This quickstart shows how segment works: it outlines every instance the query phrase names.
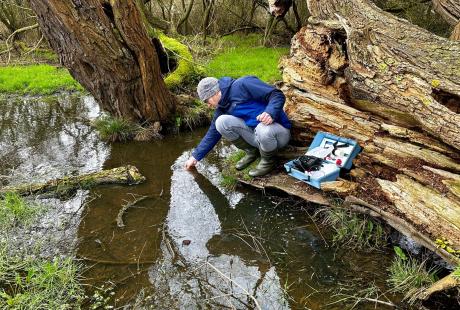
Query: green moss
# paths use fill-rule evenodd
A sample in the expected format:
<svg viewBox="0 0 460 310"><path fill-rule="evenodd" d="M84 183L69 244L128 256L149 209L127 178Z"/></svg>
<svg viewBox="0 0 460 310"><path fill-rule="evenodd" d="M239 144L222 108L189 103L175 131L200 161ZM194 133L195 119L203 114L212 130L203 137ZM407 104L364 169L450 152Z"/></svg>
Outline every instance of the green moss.
<svg viewBox="0 0 460 310"><path fill-rule="evenodd" d="M191 76L196 73L192 55L188 49L188 47L177 40L167 36L161 31L157 31L157 36L163 44L164 48L175 56L177 60L177 66L175 70L165 78L165 82L168 88L174 88L178 86ZM201 69L198 68L198 74Z"/></svg>
<svg viewBox="0 0 460 310"><path fill-rule="evenodd" d="M441 84L442 83L438 80L434 79L431 81L431 86L434 88L438 88Z"/></svg>
<svg viewBox="0 0 460 310"><path fill-rule="evenodd" d="M237 185L238 181L235 177L226 175L222 175L221 178L220 182L221 186L222 186L228 189L232 189Z"/></svg>
<svg viewBox="0 0 460 310"><path fill-rule="evenodd" d="M457 266L453 272L452 271L452 276L458 280L460 280L460 266Z"/></svg>
<svg viewBox="0 0 460 310"><path fill-rule="evenodd" d="M380 71L382 72L386 72L388 69L388 65L385 63L379 63L378 66Z"/></svg>
<svg viewBox="0 0 460 310"><path fill-rule="evenodd" d="M279 58L289 53L289 47L273 48L266 48L261 45L261 36L253 34L249 36L228 36L224 38L224 47L223 52L215 56L209 63L206 69L207 76L214 76L218 78L228 76L236 78L247 75L255 75L265 82L272 83L281 79L281 74L278 69Z"/></svg>
<svg viewBox="0 0 460 310"><path fill-rule="evenodd" d="M232 182L237 182L238 180L251 181L253 178L249 175L249 171L255 168L258 164L259 160L257 160L244 169L239 171L235 168L235 164L241 159L245 156L245 151L239 150L231 155L224 161L224 167L222 170L222 181L221 183L224 187L226 183L233 185Z"/></svg>
<svg viewBox="0 0 460 310"><path fill-rule="evenodd" d="M74 80L66 69L56 67L48 65L32 65L30 66L18 66L0 67L0 93L7 93L30 94L36 95L41 94L50 94L65 90L68 91L83 90L79 83Z"/></svg>
<svg viewBox="0 0 460 310"><path fill-rule="evenodd" d="M443 237L436 239L435 242L438 248L444 249L445 250L449 253L457 257L460 257L460 250L454 249L454 247L451 241Z"/></svg>

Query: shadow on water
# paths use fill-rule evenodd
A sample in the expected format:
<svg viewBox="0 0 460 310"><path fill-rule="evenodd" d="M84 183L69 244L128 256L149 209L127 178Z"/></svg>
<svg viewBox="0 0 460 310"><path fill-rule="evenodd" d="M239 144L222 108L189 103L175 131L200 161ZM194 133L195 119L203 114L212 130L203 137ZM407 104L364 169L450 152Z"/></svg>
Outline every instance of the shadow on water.
<svg viewBox="0 0 460 310"><path fill-rule="evenodd" d="M104 286L112 286L114 295L105 292L112 305L159 309L170 308L190 309L203 308L253 308L258 305L263 309L344 309L343 304L330 304L339 298L332 296L338 287L347 287L352 293L368 287L372 283L385 290L386 269L391 259L390 253L364 253L341 250L327 246L301 204L290 199L266 196L262 192L246 189L227 191L219 185L219 171L224 157L231 149L221 145L216 153L198 165L197 171L186 171L182 168L192 149L205 130L168 137L161 141L146 143L104 144L89 125L90 120L100 113L91 97L77 98L62 96L45 101L24 99L0 103L0 157L1 161L0 174L10 176L3 182L16 183L33 180L45 180L69 174L87 172L129 164L135 165L148 180L143 184L131 187L117 186L99 187L90 191L81 191L67 201L47 199L46 203L54 206L47 217L40 236L54 235L54 242L46 241L50 248L61 248L62 252L50 251L49 256L76 251L84 266L85 283L90 294ZM122 216L124 227L117 226L117 218L123 206L142 196L147 198L128 208ZM34 233L23 238L29 242L35 243L37 228ZM367 304L359 309L371 309L375 306Z"/></svg>

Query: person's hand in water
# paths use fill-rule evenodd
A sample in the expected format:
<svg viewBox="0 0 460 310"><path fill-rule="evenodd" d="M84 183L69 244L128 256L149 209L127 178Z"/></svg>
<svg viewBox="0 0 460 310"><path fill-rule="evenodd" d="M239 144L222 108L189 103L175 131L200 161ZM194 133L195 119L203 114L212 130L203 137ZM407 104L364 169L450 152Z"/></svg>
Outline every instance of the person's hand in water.
<svg viewBox="0 0 460 310"><path fill-rule="evenodd" d="M195 167L198 161L192 156L187 160L187 162L185 164L185 169L187 170L191 170L192 167Z"/></svg>

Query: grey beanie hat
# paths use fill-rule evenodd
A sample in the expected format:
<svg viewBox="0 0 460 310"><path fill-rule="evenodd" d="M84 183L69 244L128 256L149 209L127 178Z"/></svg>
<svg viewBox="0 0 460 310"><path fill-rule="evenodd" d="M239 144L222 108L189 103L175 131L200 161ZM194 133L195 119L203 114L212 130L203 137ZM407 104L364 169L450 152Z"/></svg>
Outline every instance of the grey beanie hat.
<svg viewBox="0 0 460 310"><path fill-rule="evenodd" d="M205 101L216 94L220 89L218 83L218 79L217 79L213 77L206 77L201 80L198 84L197 88L197 92L200 99L200 100Z"/></svg>

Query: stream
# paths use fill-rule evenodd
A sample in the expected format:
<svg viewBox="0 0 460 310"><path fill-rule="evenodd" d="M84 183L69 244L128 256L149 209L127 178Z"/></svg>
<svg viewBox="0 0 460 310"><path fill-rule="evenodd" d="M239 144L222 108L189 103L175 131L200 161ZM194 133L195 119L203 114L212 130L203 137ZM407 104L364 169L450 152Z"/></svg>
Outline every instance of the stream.
<svg viewBox="0 0 460 310"><path fill-rule="evenodd" d="M81 190L68 199L39 199L49 209L31 229L17 228L12 241L20 252L41 244L40 255L45 257L72 256L81 261L84 279L89 295L96 291L106 296L109 304L118 307L145 309L223 309L227 308L296 309L345 309L354 306L354 300L338 301L374 285L386 292L387 269L393 257L391 250L371 251L352 251L331 246L331 233L317 225L306 211L308 204L287 197L239 187L234 192L221 188L219 172L224 158L234 149L223 144L193 171L185 171L182 166L206 129L169 136L160 141L107 144L101 140L89 123L101 113L93 98L79 95L62 94L57 96L40 98L4 97L0 100L0 181L4 184L41 181L129 164L136 166L147 179L145 183L135 186L104 186L91 190ZM117 218L120 208L140 197L144 199L126 210L122 218L124 227L117 226ZM360 303L354 309L376 309L374 303ZM387 293L389 299L397 302L401 298Z"/></svg>

